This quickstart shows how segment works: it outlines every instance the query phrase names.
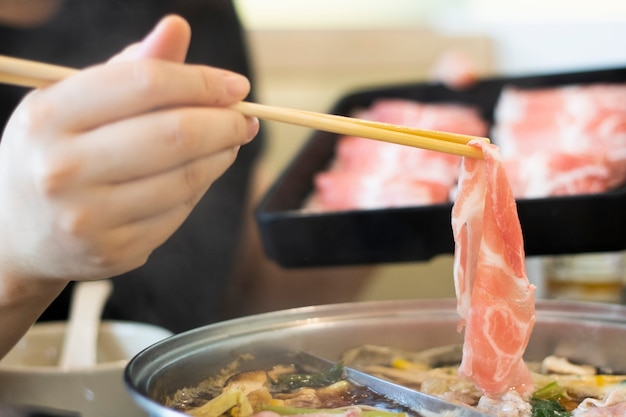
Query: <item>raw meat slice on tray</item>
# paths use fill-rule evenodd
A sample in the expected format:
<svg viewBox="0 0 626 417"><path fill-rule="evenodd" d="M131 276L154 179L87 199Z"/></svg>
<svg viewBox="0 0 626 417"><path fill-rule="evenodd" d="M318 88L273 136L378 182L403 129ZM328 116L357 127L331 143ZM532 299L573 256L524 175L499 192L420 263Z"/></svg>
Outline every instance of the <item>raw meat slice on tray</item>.
<svg viewBox="0 0 626 417"><path fill-rule="evenodd" d="M461 158L454 155L350 136L344 136L338 139L334 160L326 171L318 173L314 178L315 190L307 206L308 211L328 211L383 208L434 204L447 202L458 177ZM355 115L360 118L401 125L480 136L485 136L488 128L476 109L472 107L453 104L426 104L400 99L381 99L368 108Z"/></svg>
<svg viewBox="0 0 626 417"><path fill-rule="evenodd" d="M458 193L452 210L452 225L455 242L454 266L455 286L457 294L457 309L461 317L460 327L465 330L462 362L458 372L471 380L489 397L499 397L513 389L523 396L529 396L533 389L532 378L523 358L535 321L534 287L527 279L524 260L523 236L517 213L516 204L497 147L478 140L470 143L483 149L484 160L464 158L460 175Z"/></svg>
<svg viewBox="0 0 626 417"><path fill-rule="evenodd" d="M536 89L522 89L511 86L503 89L495 109L492 137L500 149L517 198L522 198L595 193L623 184L626 180L626 84L588 84ZM545 187L539 187L541 181L545 181Z"/></svg>
<svg viewBox="0 0 626 417"><path fill-rule="evenodd" d="M544 152L536 152L522 159L518 158L506 160L504 166L511 184L514 196L526 198L539 198L549 196L559 196L580 194L597 193L603 192L610 188L611 174L609 164L602 155L592 154L560 152L556 153Z"/></svg>

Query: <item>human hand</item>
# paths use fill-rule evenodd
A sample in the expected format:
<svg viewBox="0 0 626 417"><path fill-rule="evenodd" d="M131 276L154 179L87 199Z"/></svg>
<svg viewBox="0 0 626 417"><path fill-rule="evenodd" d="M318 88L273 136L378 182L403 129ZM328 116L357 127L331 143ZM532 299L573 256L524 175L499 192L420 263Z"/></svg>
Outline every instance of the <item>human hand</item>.
<svg viewBox="0 0 626 417"><path fill-rule="evenodd" d="M98 279L116 275L141 266L153 250L161 244L177 229L212 183L233 163L240 145L248 142L258 132L258 122L226 107L245 98L249 91L249 83L244 77L224 70L182 64L189 41L189 28L181 18L168 17L142 42L129 48L105 65L94 66L54 85L29 93L9 121L0 143L0 273L18 278L68 281Z"/></svg>

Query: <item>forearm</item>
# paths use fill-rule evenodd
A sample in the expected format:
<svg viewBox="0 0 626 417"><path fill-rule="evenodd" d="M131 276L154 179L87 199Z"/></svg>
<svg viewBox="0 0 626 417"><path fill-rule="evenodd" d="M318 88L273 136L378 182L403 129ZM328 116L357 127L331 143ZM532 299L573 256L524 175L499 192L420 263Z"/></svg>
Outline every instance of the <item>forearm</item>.
<svg viewBox="0 0 626 417"><path fill-rule="evenodd" d="M45 309L58 295L67 284L66 280L51 280L39 281L16 276L0 270L0 358L5 355L37 319Z"/></svg>

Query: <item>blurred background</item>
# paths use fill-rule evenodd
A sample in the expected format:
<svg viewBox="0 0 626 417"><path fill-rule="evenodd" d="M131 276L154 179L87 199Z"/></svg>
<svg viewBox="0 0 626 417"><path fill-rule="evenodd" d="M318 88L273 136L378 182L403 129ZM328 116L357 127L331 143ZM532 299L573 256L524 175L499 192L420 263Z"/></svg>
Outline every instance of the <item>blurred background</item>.
<svg viewBox="0 0 626 417"><path fill-rule="evenodd" d="M390 84L428 80L437 61L445 52L460 52L471 60L479 76L502 75L523 75L626 66L626 2L622 0L581 1L577 0L398 0L373 1L352 0L235 0L248 34L260 103L327 112L339 98L355 90ZM424 263L383 265L379 268L375 278L360 296L361 300L404 298L453 297L452 256L443 256ZM281 172L311 133L306 129L264 121L270 138L265 156L270 168L270 181ZM538 260L528 259L529 277L540 284L542 278Z"/></svg>

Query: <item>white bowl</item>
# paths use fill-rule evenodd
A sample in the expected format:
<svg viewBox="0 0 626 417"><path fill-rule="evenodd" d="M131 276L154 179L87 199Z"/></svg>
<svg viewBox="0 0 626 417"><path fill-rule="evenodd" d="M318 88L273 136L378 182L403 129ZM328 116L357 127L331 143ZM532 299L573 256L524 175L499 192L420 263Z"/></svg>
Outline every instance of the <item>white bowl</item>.
<svg viewBox="0 0 626 417"><path fill-rule="evenodd" d="M124 368L130 359L145 348L172 335L168 330L151 325L133 322L104 321L99 328L97 362L93 367L71 370L63 370L57 366L66 326L65 322L39 323L33 326L14 348L0 361L0 403L38 406L78 412L84 417L107 417L111 416L138 417L145 417L146 413L140 410L131 399L127 392L123 379Z"/></svg>

